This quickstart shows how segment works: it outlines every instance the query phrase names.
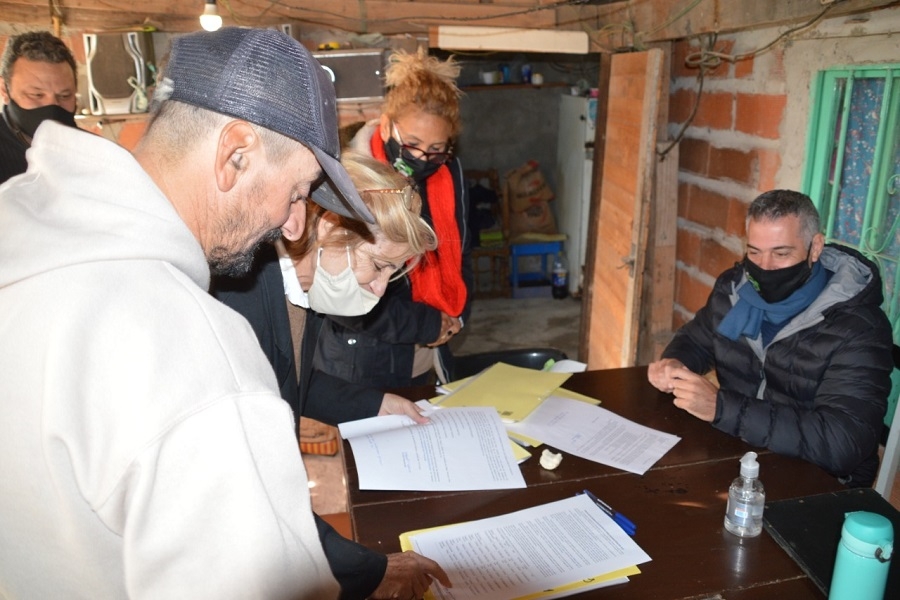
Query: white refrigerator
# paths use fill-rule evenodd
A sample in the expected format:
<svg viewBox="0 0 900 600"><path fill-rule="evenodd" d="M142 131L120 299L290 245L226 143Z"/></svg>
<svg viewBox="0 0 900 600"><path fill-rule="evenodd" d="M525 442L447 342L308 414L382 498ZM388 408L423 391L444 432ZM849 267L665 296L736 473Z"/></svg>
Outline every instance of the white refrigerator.
<svg viewBox="0 0 900 600"><path fill-rule="evenodd" d="M557 189L556 204L559 232L566 234L565 249L569 265L569 292L575 295L582 286L582 274L585 261L593 161L597 99L578 96L564 95L559 98L559 123L555 177Z"/></svg>

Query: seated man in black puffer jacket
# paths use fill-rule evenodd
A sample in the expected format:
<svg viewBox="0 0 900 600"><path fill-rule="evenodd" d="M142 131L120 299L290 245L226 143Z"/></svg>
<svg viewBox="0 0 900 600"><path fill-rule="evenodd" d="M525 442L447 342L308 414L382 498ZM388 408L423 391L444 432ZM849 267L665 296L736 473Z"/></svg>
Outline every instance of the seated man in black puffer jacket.
<svg viewBox="0 0 900 600"><path fill-rule="evenodd" d="M705 306L678 331L658 361L648 366L648 379L657 389L674 394L676 406L749 443L815 463L851 487L872 486L878 467L877 449L891 386L892 356L891 326L882 309L882 283L877 266L853 249L825 242L819 228L819 216L811 200L802 193L776 189L762 194L750 204L746 223L747 252L743 261L720 275ZM703 376L715 368L718 386Z"/></svg>

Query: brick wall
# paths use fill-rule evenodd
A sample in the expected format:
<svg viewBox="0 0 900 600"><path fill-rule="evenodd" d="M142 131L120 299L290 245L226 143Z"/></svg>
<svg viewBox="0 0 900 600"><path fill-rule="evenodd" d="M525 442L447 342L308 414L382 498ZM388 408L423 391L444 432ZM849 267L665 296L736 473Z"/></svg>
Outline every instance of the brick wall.
<svg viewBox="0 0 900 600"><path fill-rule="evenodd" d="M681 141L679 164L677 262L673 328L677 329L704 304L716 277L742 257L746 206L761 192L773 188L781 165L779 143L786 102L783 57L778 49L764 55L736 62L725 61L705 71L703 92L695 114ZM669 134L675 136L690 117L697 99L699 68L685 58L697 59L701 46L698 39L673 43ZM740 54L735 50L736 38L720 38L710 50L727 55Z"/></svg>

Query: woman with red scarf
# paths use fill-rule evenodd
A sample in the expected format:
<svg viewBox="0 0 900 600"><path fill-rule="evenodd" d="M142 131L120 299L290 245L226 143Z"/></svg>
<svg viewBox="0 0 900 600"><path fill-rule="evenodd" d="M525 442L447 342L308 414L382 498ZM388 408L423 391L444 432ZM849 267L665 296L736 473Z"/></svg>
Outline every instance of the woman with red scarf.
<svg viewBox="0 0 900 600"><path fill-rule="evenodd" d="M428 253L408 275L392 282L382 300L372 312L362 317L328 317L318 336L314 368L340 378L381 388L426 384L433 381L433 369L442 382L452 359L447 343L464 325L470 310L473 282L470 252L471 242L467 226L468 199L460 162L452 153L452 143L459 131L459 90L455 82L460 68L452 59L442 61L421 51L414 54L400 52L392 55L386 74L388 90L380 118L367 123L350 142L350 148L388 163L416 185L423 201L422 216L436 232L438 248Z"/></svg>

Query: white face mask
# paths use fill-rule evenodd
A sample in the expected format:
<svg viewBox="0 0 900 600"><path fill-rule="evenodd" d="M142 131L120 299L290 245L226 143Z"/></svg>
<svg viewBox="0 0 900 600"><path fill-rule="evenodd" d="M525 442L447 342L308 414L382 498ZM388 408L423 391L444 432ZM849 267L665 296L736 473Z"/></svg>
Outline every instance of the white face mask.
<svg viewBox="0 0 900 600"><path fill-rule="evenodd" d="M275 247L278 255L280 268L281 269L284 289L286 297L293 305L309 309L309 305L307 292L303 291L300 285L294 264L285 247L283 241L280 239L275 242Z"/></svg>
<svg viewBox="0 0 900 600"><path fill-rule="evenodd" d="M313 281L308 292L309 307L320 314L340 316L360 316L368 313L373 309L380 299L377 295L361 287L358 282L350 264L350 250L347 248L348 267L338 275L331 275L320 264L322 250L320 246L317 257L317 264Z"/></svg>

